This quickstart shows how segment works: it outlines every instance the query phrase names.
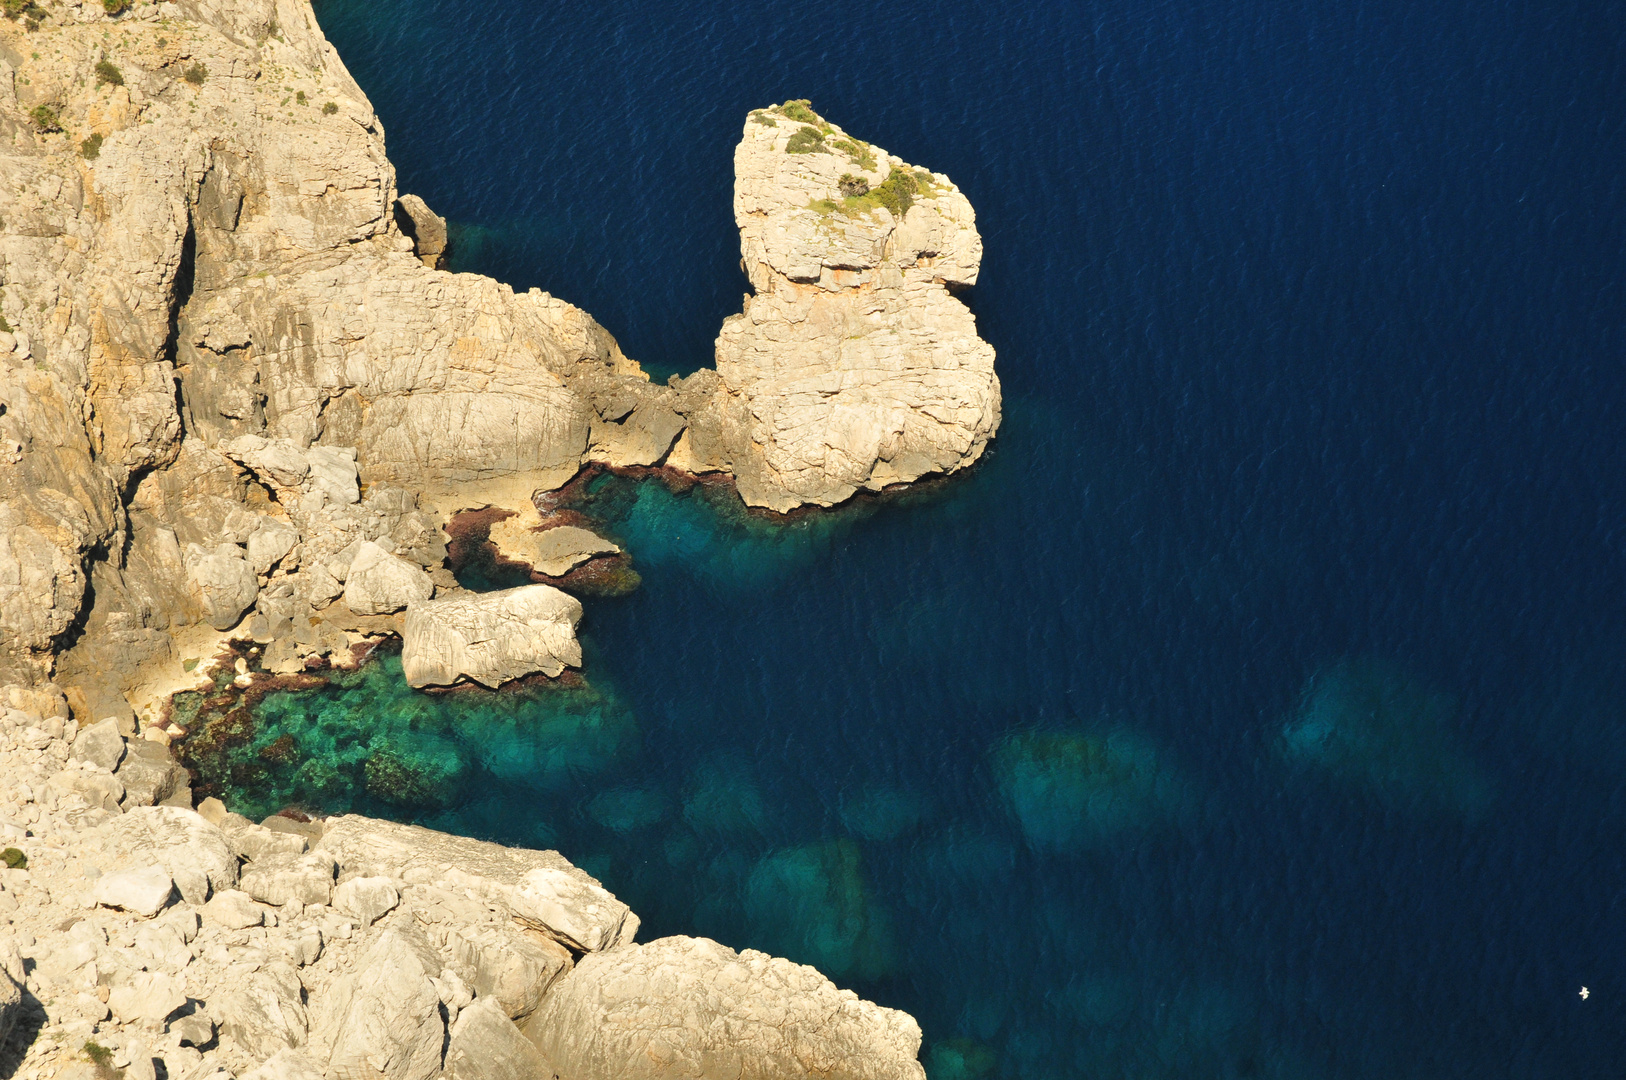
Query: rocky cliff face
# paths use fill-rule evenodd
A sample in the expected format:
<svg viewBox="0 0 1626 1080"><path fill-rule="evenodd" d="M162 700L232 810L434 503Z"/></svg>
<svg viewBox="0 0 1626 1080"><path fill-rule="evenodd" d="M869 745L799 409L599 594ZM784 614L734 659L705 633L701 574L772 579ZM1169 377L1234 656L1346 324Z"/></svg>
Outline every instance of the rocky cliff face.
<svg viewBox="0 0 1626 1080"><path fill-rule="evenodd" d="M0 21L0 528L0 674L27 680L55 675L115 709L141 670L179 679L177 630L260 620L255 636L285 667L343 644L345 635L398 627L356 622L391 610L333 608L358 543L375 543L432 576L444 558L437 530L448 511L488 504L517 509L593 461L732 473L746 502L782 511L961 467L979 456L999 419L992 353L949 288L972 283L981 251L969 204L947 179L914 169L796 107L752 114L736 156L736 213L754 296L719 336L717 369L655 387L590 316L558 298L441 270L445 230L420 199L398 196L378 120L300 0L140 4L113 18L92 3L30 9L25 21ZM842 198L847 171L873 194Z"/></svg>

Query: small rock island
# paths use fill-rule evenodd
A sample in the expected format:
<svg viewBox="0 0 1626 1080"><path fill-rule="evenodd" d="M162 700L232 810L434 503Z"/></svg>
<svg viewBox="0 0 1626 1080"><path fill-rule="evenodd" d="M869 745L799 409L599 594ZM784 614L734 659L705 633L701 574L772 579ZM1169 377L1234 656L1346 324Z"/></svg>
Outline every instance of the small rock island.
<svg viewBox="0 0 1626 1080"><path fill-rule="evenodd" d="M0 1069L26 1080L123 1072L131 1079L377 1077L387 1080L737 1076L919 1079L920 1028L907 1015L862 1001L809 967L688 937L636 944L637 916L566 859L359 817L243 819L212 799L195 806L188 775L170 756L169 696L209 683L231 643L257 650L259 673L237 663L237 685L353 662L355 648L397 635L411 686L501 683L581 666L580 600L550 583L468 593L448 567L448 527L466 510L515 520L490 536L543 577L623 553L576 523L533 524L547 496L589 466L723 477L748 506L784 513L963 469L981 456L1000 423L995 357L955 292L975 283L982 250L971 205L951 181L850 136L797 99L749 113L735 155L734 208L751 295L719 332L716 367L657 386L589 314L549 294L445 270L447 227L419 197L399 193L376 115L302 0L67 2L7 4L0 32L0 842Z"/></svg>

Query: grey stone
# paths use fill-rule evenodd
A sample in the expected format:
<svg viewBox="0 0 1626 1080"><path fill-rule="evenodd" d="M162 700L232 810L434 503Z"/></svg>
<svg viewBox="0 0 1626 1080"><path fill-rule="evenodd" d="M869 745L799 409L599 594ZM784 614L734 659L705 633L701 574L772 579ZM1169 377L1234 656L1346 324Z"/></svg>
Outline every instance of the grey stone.
<svg viewBox="0 0 1626 1080"><path fill-rule="evenodd" d="M81 730L72 744L71 755L74 759L88 761L108 772L116 771L126 754L125 742L119 731L119 722L117 718L109 717Z"/></svg>
<svg viewBox="0 0 1626 1080"><path fill-rule="evenodd" d="M257 527L247 538L247 558L256 574L265 575L289 554L298 541L298 532L292 525L278 519L266 517L261 519Z"/></svg>
<svg viewBox="0 0 1626 1080"><path fill-rule="evenodd" d="M267 1057L284 1048L304 1045L309 1029L302 985L295 970L284 962L272 961L245 976L233 986L210 1001L210 1008L218 1020L220 1031L255 1057Z"/></svg>
<svg viewBox="0 0 1626 1080"><path fill-rule="evenodd" d="M572 968L571 953L561 944L534 931L526 932L510 924L451 925L433 928L442 953L482 998L494 1000L510 1018L520 1019L533 1012L551 986Z"/></svg>
<svg viewBox="0 0 1626 1080"><path fill-rule="evenodd" d="M339 978L328 991L313 1043L331 1047L327 1072L343 1076L364 1068L386 1080L426 1080L440 1072L446 1029L441 1016L440 994L433 981L442 968L438 957L424 936L411 926L394 926L384 931L361 958L354 972Z"/></svg>
<svg viewBox="0 0 1626 1080"><path fill-rule="evenodd" d="M202 905L211 892L232 887L237 882L238 862L219 831L194 811L177 807L134 808L99 828L106 849L117 852L140 853L141 857L158 863L173 879L182 896L189 904Z"/></svg>
<svg viewBox="0 0 1626 1080"><path fill-rule="evenodd" d="M384 877L356 877L344 881L335 888L332 895L332 906L341 913L353 916L363 927L369 926L397 906L400 900L399 894L389 879Z"/></svg>
<svg viewBox="0 0 1626 1080"><path fill-rule="evenodd" d="M271 855L302 855L310 846L303 835L271 830L235 813L225 813L219 823L221 831L231 849L240 857L253 862Z"/></svg>
<svg viewBox="0 0 1626 1080"><path fill-rule="evenodd" d="M233 544L218 544L211 550L195 544L187 547L186 566L188 577L198 594L206 620L217 630L231 629L255 602L258 586L254 570L245 560L243 550Z"/></svg>
<svg viewBox="0 0 1626 1080"><path fill-rule="evenodd" d="M185 769L177 763L166 745L143 739L128 742L127 753L116 774L127 792L120 805L126 809L135 806L150 806L171 798L178 792L188 788L189 777Z"/></svg>
<svg viewBox="0 0 1626 1080"><path fill-rule="evenodd" d="M581 666L581 649L574 630L582 614L581 602L550 586L539 584L481 594L467 594L415 603L407 611L403 633L402 665L408 684L414 687L453 685L464 677L493 688L513 679L536 672L556 677L568 666Z"/></svg>
<svg viewBox="0 0 1626 1080"><path fill-rule="evenodd" d="M138 870L102 875L97 881L93 895L98 903L105 906L118 908L150 918L167 906L173 894L173 880L165 870L158 866L150 866Z"/></svg>
<svg viewBox="0 0 1626 1080"><path fill-rule="evenodd" d="M241 889L256 899L278 907L295 899L304 904L327 904L331 898L336 868L332 856L325 852L319 851L301 855L283 854L268 854L244 867L240 881Z"/></svg>
<svg viewBox="0 0 1626 1080"><path fill-rule="evenodd" d="M111 990L108 1004L115 1018L122 1023L141 1021L160 1023L186 1004L187 998L180 980L169 974L137 971L129 974L124 982Z"/></svg>
<svg viewBox="0 0 1626 1080"><path fill-rule="evenodd" d="M434 882L451 891L467 890L485 903L577 950L608 949L633 940L639 925L638 917L587 874L576 868L556 852L508 848L488 842L451 836L428 829L351 815L326 819L324 837L316 850L330 852L350 874L384 876L408 882Z"/></svg>
<svg viewBox="0 0 1626 1080"><path fill-rule="evenodd" d="M169 1031L182 1046L189 1045L200 1049L210 1045L215 1040L215 1024L205 1012L196 1011L189 1015L178 1018L170 1022Z"/></svg>
<svg viewBox="0 0 1626 1080"><path fill-rule="evenodd" d="M445 1064L445 1073L449 1080L535 1080L552 1074L547 1063L537 1049L493 1000L483 998L462 1009L451 1029Z"/></svg>
<svg viewBox="0 0 1626 1080"><path fill-rule="evenodd" d="M344 588L345 603L356 615L381 615L400 611L415 602L427 600L434 593L430 576L418 567L399 558L372 542L362 542L350 565Z"/></svg>
<svg viewBox="0 0 1626 1080"><path fill-rule="evenodd" d="M412 194L403 194L396 200L396 220L403 233L413 240L414 252L425 265L433 269L442 268L448 242L447 226L444 219L434 213L420 197Z"/></svg>
<svg viewBox="0 0 1626 1080"><path fill-rule="evenodd" d="M265 910L256 904L248 894L235 890L216 892L202 907L202 916L210 922L231 931L260 925L264 922Z"/></svg>

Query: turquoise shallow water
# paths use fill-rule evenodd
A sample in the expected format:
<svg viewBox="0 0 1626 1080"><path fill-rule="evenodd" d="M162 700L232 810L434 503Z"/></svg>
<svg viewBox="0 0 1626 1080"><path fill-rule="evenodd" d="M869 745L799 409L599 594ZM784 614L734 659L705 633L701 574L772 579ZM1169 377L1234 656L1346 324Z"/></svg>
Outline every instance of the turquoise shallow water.
<svg viewBox="0 0 1626 1080"><path fill-rule="evenodd" d="M430 696L404 691L390 657L326 689L268 697L222 760L233 797L258 809L356 807L480 836L560 847L643 913L649 934L700 933L814 962L843 984L920 1017L931 1077L1603 1077L1626 1061L1626 875L1620 839L1626 829L1626 467L1620 448L1626 269L1626 25L1604 6L1206 3L778 8L620 2L586 8L413 0L390 7L321 0L319 17L382 115L403 185L449 216L463 242L457 264L582 303L654 372L694 370L744 288L729 207L731 149L748 108L803 95L850 132L954 177L975 203L988 254L971 302L998 355L1008 406L998 441L975 471L917 494L774 524L739 514L718 492L606 478L584 508L630 551L642 588L586 601L584 684Z"/></svg>

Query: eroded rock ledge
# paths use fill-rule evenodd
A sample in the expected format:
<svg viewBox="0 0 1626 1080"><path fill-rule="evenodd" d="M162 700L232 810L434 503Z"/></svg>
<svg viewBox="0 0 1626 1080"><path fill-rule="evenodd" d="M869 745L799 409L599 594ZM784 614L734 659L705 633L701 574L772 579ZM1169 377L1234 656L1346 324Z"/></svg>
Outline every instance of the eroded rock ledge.
<svg viewBox="0 0 1626 1080"><path fill-rule="evenodd" d="M276 816L256 825L209 798L195 811L182 779L155 744L123 741L114 722L80 730L55 688L0 687L0 846L25 867L0 869L0 1073L11 1077L99 1080L86 1046L102 1047L128 1080L315 1080L367 1076L383 1080L622 1080L626 1078L818 1077L839 1080L922 1080L919 1027L907 1015L860 1000L810 968L701 939L675 937L634 945L638 917L593 879L555 852L518 849L353 815L312 821Z"/></svg>

